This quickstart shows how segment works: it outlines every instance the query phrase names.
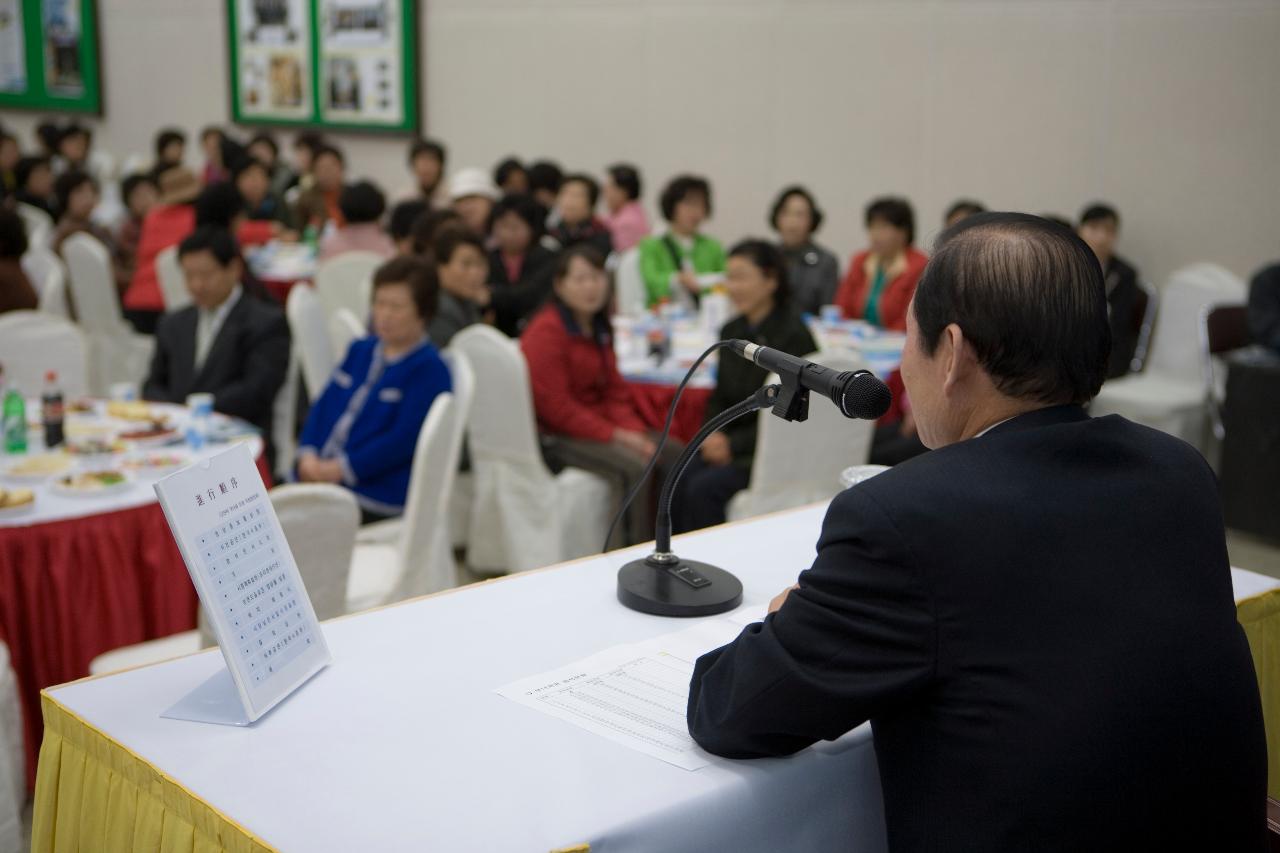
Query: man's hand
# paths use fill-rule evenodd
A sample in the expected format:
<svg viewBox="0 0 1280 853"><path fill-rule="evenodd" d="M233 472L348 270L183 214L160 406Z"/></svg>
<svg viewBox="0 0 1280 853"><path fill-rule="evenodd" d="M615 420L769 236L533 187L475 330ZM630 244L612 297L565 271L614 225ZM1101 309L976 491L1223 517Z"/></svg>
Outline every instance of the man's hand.
<svg viewBox="0 0 1280 853"><path fill-rule="evenodd" d="M648 436L641 432L618 428L614 430L613 439L614 443L643 457L650 457L657 447Z"/></svg>
<svg viewBox="0 0 1280 853"><path fill-rule="evenodd" d="M679 282L689 293L696 295L700 294L701 290L701 286L698 281L697 276L693 271L687 270L683 270L676 275Z"/></svg>
<svg viewBox="0 0 1280 853"><path fill-rule="evenodd" d="M785 589L771 600L768 609L768 613L774 613L780 609L791 591L800 588L798 583Z"/></svg>

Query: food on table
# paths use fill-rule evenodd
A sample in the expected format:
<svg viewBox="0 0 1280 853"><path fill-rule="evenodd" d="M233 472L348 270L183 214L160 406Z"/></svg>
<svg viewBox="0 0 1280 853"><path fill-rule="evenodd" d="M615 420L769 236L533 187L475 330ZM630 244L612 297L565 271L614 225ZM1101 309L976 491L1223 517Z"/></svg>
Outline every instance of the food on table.
<svg viewBox="0 0 1280 853"><path fill-rule="evenodd" d="M118 436L122 441L149 441L159 439L175 438L178 432L162 421L154 421L149 427L121 432Z"/></svg>
<svg viewBox="0 0 1280 853"><path fill-rule="evenodd" d="M179 467L186 464L188 459L182 455L170 453L154 453L129 459L122 464L125 468L138 471L165 469Z"/></svg>
<svg viewBox="0 0 1280 853"><path fill-rule="evenodd" d="M108 417L131 421L159 421L153 408L148 403L137 401L112 401L107 404L106 412Z"/></svg>
<svg viewBox="0 0 1280 853"><path fill-rule="evenodd" d="M17 477L33 477L50 476L62 473L70 467L70 459L63 453L43 453L28 456L10 464L3 470L6 475Z"/></svg>
<svg viewBox="0 0 1280 853"><path fill-rule="evenodd" d="M34 493L29 489L17 489L7 490L0 487L0 510L12 509L34 503L35 497Z"/></svg>
<svg viewBox="0 0 1280 853"><path fill-rule="evenodd" d="M119 441L114 441L97 437L79 437L66 443L66 452L76 456L110 455L123 452L127 449L125 445Z"/></svg>
<svg viewBox="0 0 1280 853"><path fill-rule="evenodd" d="M66 490L81 492L92 492L105 490L127 482L127 477L122 471L114 470L101 470L80 473L63 477L57 481L58 486Z"/></svg>
<svg viewBox="0 0 1280 853"><path fill-rule="evenodd" d="M91 414L96 411L95 402L91 399L80 399L71 402L67 407L67 412L71 414Z"/></svg>

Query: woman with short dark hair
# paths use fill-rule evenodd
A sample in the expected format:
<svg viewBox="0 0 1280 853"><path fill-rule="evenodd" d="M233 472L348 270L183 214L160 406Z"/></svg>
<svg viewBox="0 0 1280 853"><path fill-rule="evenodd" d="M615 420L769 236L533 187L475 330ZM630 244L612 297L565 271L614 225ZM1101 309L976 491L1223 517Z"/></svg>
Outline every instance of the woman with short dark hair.
<svg viewBox="0 0 1280 853"><path fill-rule="evenodd" d="M459 223L441 228L433 239L430 260L434 261L439 283L439 302L435 314L429 323L428 329L432 342L440 348L447 347L453 336L461 329L484 320L483 312L490 304L490 291L486 283L488 275L488 263L484 245L481 239Z"/></svg>
<svg viewBox="0 0 1280 853"><path fill-rule="evenodd" d="M818 348L800 316L793 309L785 259L777 247L761 239L747 239L732 247L727 260L726 288L737 315L720 330L720 340L741 339L797 356L807 356ZM681 479L673 522L676 532L698 529L725 522L727 504L734 494L748 487L758 431L758 418L746 415L709 436ZM719 361L715 387L704 416L708 421L750 396L763 385L767 370L741 358L725 357Z"/></svg>
<svg viewBox="0 0 1280 853"><path fill-rule="evenodd" d="M824 215L813 196L804 187L796 185L785 188L779 195L772 206L769 222L780 238L779 247L787 263L790 286L794 305L800 313L818 314L822 306L832 303L839 280L838 262L832 253L815 242L813 236L823 223Z"/></svg>
<svg viewBox="0 0 1280 853"><path fill-rule="evenodd" d="M870 242L870 248L854 255L835 298L845 317L863 319L875 326L905 332L907 310L916 286L928 260L925 254L914 247L914 215L909 202L902 198L884 197L873 200L866 209L864 219Z"/></svg>
<svg viewBox="0 0 1280 853"><path fill-rule="evenodd" d="M299 442L297 473L299 480L341 484L354 491L366 522L397 515L403 512L418 433L436 396L453 388L448 368L426 333L434 316L439 285L432 264L419 258L398 257L386 263L374 273L371 315L372 335L353 342L309 414Z"/></svg>
<svg viewBox="0 0 1280 853"><path fill-rule="evenodd" d="M556 259L556 254L539 244L544 217L541 206L528 195L508 195L499 200L491 213L489 232L494 247L489 253L489 284L495 326L507 336L516 337L530 317L545 301L551 290L551 278Z"/></svg>
<svg viewBox="0 0 1280 853"><path fill-rule="evenodd" d="M381 228L380 220L386 208L386 202L383 194L372 182L360 181L343 188L338 199L344 222L326 235L320 244L319 259L324 260L352 251L367 251L389 258L396 254L396 247L393 241Z"/></svg>
<svg viewBox="0 0 1280 853"><path fill-rule="evenodd" d="M724 249L719 242L701 233L701 226L712 213L711 188L706 179L692 175L680 175L673 179L663 191L660 201L661 213L670 226L663 236L646 238L639 243L640 270L646 289L648 306L652 308L665 301L679 300L696 304L710 277L722 277L725 267Z"/></svg>
<svg viewBox="0 0 1280 853"><path fill-rule="evenodd" d="M639 171L632 165L619 163L608 167L606 181L603 188L603 198L607 212L602 218L612 237L613 247L616 252L624 252L639 244L651 232L648 219L640 200L642 193L642 185Z"/></svg>
<svg viewBox="0 0 1280 853"><path fill-rule="evenodd" d="M599 200L600 192L599 185L590 175L575 173L564 177L556 199L554 225L548 229L548 235L560 250L581 244L589 245L606 258L613 250L612 238L607 227L594 213Z"/></svg>

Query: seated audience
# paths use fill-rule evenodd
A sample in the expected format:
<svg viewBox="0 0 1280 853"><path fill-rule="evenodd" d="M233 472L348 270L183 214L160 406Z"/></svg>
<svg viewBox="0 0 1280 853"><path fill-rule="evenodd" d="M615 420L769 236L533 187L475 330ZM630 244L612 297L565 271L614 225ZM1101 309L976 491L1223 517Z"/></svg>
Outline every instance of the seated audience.
<svg viewBox="0 0 1280 853"><path fill-rule="evenodd" d="M274 194L271 181L271 171L265 163L251 156L243 156L232 165L232 183L242 198L248 219L254 222L264 223L261 227L268 239L278 236L289 230L289 212L281 197Z"/></svg>
<svg viewBox="0 0 1280 853"><path fill-rule="evenodd" d="M262 164L267 171L269 182L268 197L274 199L277 204L281 206L282 211L287 210L284 200L285 193L296 181L296 175L280 158L278 145L273 136L266 133L259 133L250 139L246 148L247 155Z"/></svg>
<svg viewBox="0 0 1280 853"><path fill-rule="evenodd" d="M200 145L205 158L205 164L201 173L201 182L207 185L227 180L230 176L223 158L223 145L226 135L219 127L209 126L202 130L200 136Z"/></svg>
<svg viewBox="0 0 1280 853"><path fill-rule="evenodd" d="M54 179L49 158L41 156L24 156L19 159L14 168L16 187L13 197L15 202L28 204L43 211L56 221L59 213L53 187Z"/></svg>
<svg viewBox="0 0 1280 853"><path fill-rule="evenodd" d="M616 496L626 495L636 483L657 446L633 400L631 390L617 369L609 319L610 287L603 256L586 244L562 252L555 268L552 300L535 315L519 340L527 362L538 426L546 439L545 451L553 467L574 466L602 475L613 484ZM624 525L625 545L648 540L653 534L653 483L662 481L662 474L648 478L633 502ZM679 451L678 443L667 442L668 465Z"/></svg>
<svg viewBox="0 0 1280 853"><path fill-rule="evenodd" d="M651 232L647 215L641 202L641 180L639 172L635 167L627 164L616 164L609 167L603 190L603 198L607 212L602 219L610 232L614 251L624 252L635 246Z"/></svg>
<svg viewBox="0 0 1280 853"><path fill-rule="evenodd" d="M669 227L665 235L646 238L639 243L640 270L646 289L648 306L652 308L665 301L697 302L705 288L703 276L713 275L722 276L725 269L724 249L719 242L700 233L700 228L712 212L710 184L703 178L691 175L680 175L672 180L664 190L660 199L660 210Z"/></svg>
<svg viewBox="0 0 1280 853"><path fill-rule="evenodd" d="M612 239L608 229L602 220L595 216L594 212L599 201L600 190L596 180L585 174L570 174L563 179L556 201L554 223L548 230L548 235L559 249L566 249L579 244L588 244L606 258L613 250Z"/></svg>
<svg viewBox="0 0 1280 853"><path fill-rule="evenodd" d="M126 316L140 333L149 334L153 332L165 305L155 266L156 257L165 249L177 245L195 229L196 216L194 202L201 189L199 181L192 171L183 166L173 166L161 172L158 177L159 199L143 219L138 244L135 269L123 301Z"/></svg>
<svg viewBox="0 0 1280 853"><path fill-rule="evenodd" d="M1140 322L1135 313L1137 307L1138 273L1134 267L1114 252L1119 230L1119 217L1117 211L1109 205L1098 203L1089 206L1081 214L1078 234L1094 252L1102 266L1112 335L1112 345L1108 368L1108 378L1115 378L1128 372L1136 348Z"/></svg>
<svg viewBox="0 0 1280 853"><path fill-rule="evenodd" d="M410 241L412 254L424 257L431 255L435 236L447 226L466 227L458 213L451 208L428 209L415 219L410 229Z"/></svg>
<svg viewBox="0 0 1280 853"><path fill-rule="evenodd" d="M117 262L126 278L126 287L136 271L137 254L143 222L147 214L158 202L159 190L149 173L136 173L126 177L122 182L120 195L125 207L125 216L118 229L115 240Z"/></svg>
<svg viewBox="0 0 1280 853"><path fill-rule="evenodd" d="M467 326L483 321L483 310L488 308L490 297L487 285L488 265L483 242L469 228L453 226L443 228L437 232L433 240L431 253L435 263L439 285L437 309L429 321L428 330L432 342L441 349L447 347L454 334Z"/></svg>
<svg viewBox="0 0 1280 853"><path fill-rule="evenodd" d="M185 158L186 134L182 129L172 127L159 130L154 139L154 163L152 169L153 176L158 176L160 172L172 166L179 166L184 165Z"/></svg>
<svg viewBox="0 0 1280 853"><path fill-rule="evenodd" d="M1263 851L1266 847L1267 746L1255 664L1236 609L1217 482L1205 460L1186 442L1115 416L1091 418L1085 408L1106 377L1109 334L1098 263L1078 237L1033 216L1004 213L974 216L944 233L912 302L902 371L923 439L934 451L840 492L827 510L813 565L770 602L768 615L695 663L688 696L687 721L690 736L711 754L742 759L788 756L870 722L879 782L871 783L878 831L882 795L886 849L894 851ZM783 769L777 761L766 768L734 768L742 776Z"/></svg>
<svg viewBox="0 0 1280 853"><path fill-rule="evenodd" d="M385 198L380 190L369 181L360 181L343 188L339 202L344 223L324 237L320 245L319 258L323 260L335 257L346 252L357 251L373 252L389 259L397 252L393 241L381 228L380 221L386 207Z"/></svg>
<svg viewBox="0 0 1280 853"><path fill-rule="evenodd" d="M100 184L110 178L111 165L109 157L92 150L92 133L87 127L76 122L72 122L63 129L58 141L58 153L52 164L55 175L59 176L70 171L83 172Z"/></svg>
<svg viewBox="0 0 1280 853"><path fill-rule="evenodd" d="M0 205L0 313L17 310L37 310L40 296L21 266L21 257L29 249L25 225L20 215L7 206Z"/></svg>
<svg viewBox="0 0 1280 853"><path fill-rule="evenodd" d="M885 197L874 200L866 208L864 220L870 244L869 249L855 254L835 297L845 317L863 319L873 325L896 331L905 331L907 309L928 259L926 255L914 247L914 216L911 206L904 198Z"/></svg>
<svg viewBox="0 0 1280 853"><path fill-rule="evenodd" d="M90 219L100 200L97 184L87 173L73 169L62 174L55 183L55 191L62 214L50 238L50 248L61 256L64 242L69 237L78 233L88 233L100 242L112 255L114 296L118 300L128 288L130 271L119 261L114 240L108 231ZM67 290L67 301L72 317L78 317L71 289Z"/></svg>
<svg viewBox="0 0 1280 853"><path fill-rule="evenodd" d="M459 216L463 224L476 236L482 238L486 235L489 218L498 195L488 175L482 169L471 167L460 170L451 177L449 184L449 197L452 208Z"/></svg>
<svg viewBox="0 0 1280 853"><path fill-rule="evenodd" d="M556 255L539 243L544 218L542 208L528 195L507 195L498 202L492 213L490 231L494 247L489 254L489 283L494 325L509 336L516 337L532 314L545 302L551 290L551 281Z"/></svg>
<svg viewBox="0 0 1280 853"><path fill-rule="evenodd" d="M563 177L563 172L560 166L551 160L539 160L530 165L527 172L529 189L529 194L547 211L553 210Z"/></svg>
<svg viewBox="0 0 1280 853"><path fill-rule="evenodd" d="M818 315L823 305L832 304L839 281L838 261L831 252L814 241L813 236L822 224L824 216L812 195L803 186L791 186L782 191L773 205L769 222L780 238L779 247L786 261L791 304L798 313Z"/></svg>
<svg viewBox="0 0 1280 853"><path fill-rule="evenodd" d="M1280 262L1264 268L1254 275L1250 284L1247 308L1248 324L1252 338L1258 344L1280 355Z"/></svg>
<svg viewBox="0 0 1280 853"><path fill-rule="evenodd" d="M16 167L22 156L16 137L6 132L0 132L0 203L17 192L18 186L16 171Z"/></svg>
<svg viewBox="0 0 1280 853"><path fill-rule="evenodd" d="M240 281L244 268L234 238L224 229L205 226L183 239L177 253L193 304L164 316L156 330L155 355L142 391L145 399L182 404L191 393L212 393L215 411L244 419L259 428L267 442L269 458L272 452L270 440L274 400L284 381L290 353L290 330L282 310L276 304L247 295Z"/></svg>
<svg viewBox="0 0 1280 853"><path fill-rule="evenodd" d="M338 202L345 183L345 158L337 148L326 145L314 150L310 157L310 187L300 193L294 209L293 222L298 229L313 229L318 236L330 221L337 227L345 221ZM300 150L308 150L305 145Z"/></svg>
<svg viewBox="0 0 1280 853"><path fill-rule="evenodd" d="M313 171L313 165L316 153L329 146L322 135L315 131L301 131L294 137L291 147L293 158L292 170L295 178L288 189L297 189L299 194L312 188L314 182Z"/></svg>
<svg viewBox="0 0 1280 853"><path fill-rule="evenodd" d="M441 393L453 389L448 369L426 332L434 314L438 288L431 263L415 257L398 257L381 266L374 274L371 312L373 335L353 342L309 413L299 441L297 476L301 481L337 483L354 491L366 523L403 513L418 434L434 400Z"/></svg>
<svg viewBox="0 0 1280 853"><path fill-rule="evenodd" d="M524 166L517 158L509 157L500 162L495 168L493 176L493 182L501 193L505 195L529 194L529 185L528 174Z"/></svg>
<svg viewBox="0 0 1280 853"><path fill-rule="evenodd" d="M944 216L944 228L949 228L968 217L980 213L986 212L986 207L980 202L970 199L961 199L953 203L947 210Z"/></svg>
<svg viewBox="0 0 1280 853"><path fill-rule="evenodd" d="M430 209L426 201L421 199L411 199L398 203L393 207L388 220L388 234L395 245L397 254L408 255L415 253L413 239L413 227L415 222Z"/></svg>
<svg viewBox="0 0 1280 853"><path fill-rule="evenodd" d="M407 197L420 199L432 206L443 206L448 202L443 196L443 177L445 172L447 153L443 144L435 140L427 139L418 139L410 146L408 161L414 180L413 190Z"/></svg>
<svg viewBox="0 0 1280 853"><path fill-rule="evenodd" d="M792 306L786 261L774 244L751 238L734 246L727 259L726 287L737 316L720 329L720 339L742 339L798 356L808 356L818 348L802 319ZM712 433L683 475L674 507L673 528L679 533L725 522L727 504L735 493L748 487L758 431L758 418L752 414L735 420L722 430ZM706 409L707 421L754 394L763 384L769 371L739 357L724 357L719 360L715 387Z"/></svg>

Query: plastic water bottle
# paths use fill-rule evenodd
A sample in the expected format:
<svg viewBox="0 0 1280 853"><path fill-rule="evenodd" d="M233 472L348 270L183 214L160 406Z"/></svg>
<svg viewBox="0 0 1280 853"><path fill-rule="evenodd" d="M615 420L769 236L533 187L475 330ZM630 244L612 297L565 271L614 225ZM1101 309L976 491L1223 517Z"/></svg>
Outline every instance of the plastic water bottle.
<svg viewBox="0 0 1280 853"><path fill-rule="evenodd" d="M42 404L41 408L44 433L44 441L46 449L51 449L62 445L64 441L64 400L63 395L57 383L57 373L53 371L48 371L45 376L45 385L42 396Z"/></svg>
<svg viewBox="0 0 1280 853"><path fill-rule="evenodd" d="M728 321L731 310L731 305L726 288L722 284L717 284L701 298L700 309L702 324L705 330L714 337L718 337L721 329Z"/></svg>
<svg viewBox="0 0 1280 853"><path fill-rule="evenodd" d="M191 449L198 451L204 447L208 439L213 409L213 395L206 393L196 393L188 396L186 401L189 418L186 433L186 441Z"/></svg>
<svg viewBox="0 0 1280 853"><path fill-rule="evenodd" d="M17 388L9 387L4 396L2 410L4 445L5 452L9 454L24 454L27 450L26 417L25 400Z"/></svg>

